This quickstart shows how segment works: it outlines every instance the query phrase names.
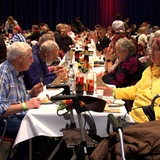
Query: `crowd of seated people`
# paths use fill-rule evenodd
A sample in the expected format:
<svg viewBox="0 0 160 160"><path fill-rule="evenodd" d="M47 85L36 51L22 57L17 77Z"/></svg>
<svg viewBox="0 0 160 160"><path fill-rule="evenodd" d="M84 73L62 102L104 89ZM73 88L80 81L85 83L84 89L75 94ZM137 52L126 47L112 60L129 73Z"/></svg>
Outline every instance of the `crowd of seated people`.
<svg viewBox="0 0 160 160"><path fill-rule="evenodd" d="M61 76L62 80L67 73L64 66L59 66L60 61L69 50L77 43L82 44L82 47L91 42L91 38L95 44L95 49L104 56L104 65L105 63L104 71L97 75L107 84L113 84L118 88L114 90L110 88L103 88L107 93L108 89L117 98L133 101L133 106L130 113L131 117L137 122L144 122L149 120L144 115L141 109L136 109L139 107L148 105L156 94L158 94L159 70L159 59L158 57L160 49L160 39L158 38L160 34L159 27L152 27L147 23L143 23L138 28L135 24L131 25L127 24L127 30L125 24L121 17L117 16L113 23L108 26L102 26L99 24L95 25L95 31L86 30L78 17L74 25L62 23L57 24L55 31L52 31L48 25L44 23L34 24L32 25L31 32L26 35L13 17L9 17L13 20L7 19L5 30L6 31L1 33L2 41L7 44L9 41L9 52L6 57L7 60L1 64L0 69L0 74L5 75L4 71L7 70L7 67L12 69L8 73L14 80L6 82L12 83L16 89L19 81L20 81L23 90L37 89L36 94L42 91L43 86L48 84L55 80L57 76ZM9 95L15 93L10 93L5 83L7 79L2 79L0 85L0 89L9 94L4 93L1 97L0 106L1 115L4 116L13 115L26 109L32 108L31 104L35 104L36 108L38 108L40 104L39 99L30 100L28 96L24 94L22 99L20 99L18 103L12 100L7 101ZM15 57L10 55L11 50L15 48L19 52L18 45L22 49L20 53L15 54ZM15 79L12 74L20 75L23 73L23 79ZM148 87L143 88L144 84ZM159 115L157 114L157 119L159 119ZM36 96L31 94L31 97ZM16 105L15 109L12 108ZM147 64L143 64L147 61Z"/></svg>

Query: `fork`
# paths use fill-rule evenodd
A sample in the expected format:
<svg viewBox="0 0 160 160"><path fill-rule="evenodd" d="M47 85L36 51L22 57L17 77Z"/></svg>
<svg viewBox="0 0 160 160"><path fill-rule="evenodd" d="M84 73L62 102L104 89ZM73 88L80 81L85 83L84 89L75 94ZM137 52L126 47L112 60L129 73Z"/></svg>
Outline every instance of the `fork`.
<svg viewBox="0 0 160 160"><path fill-rule="evenodd" d="M43 83L43 77L41 75L40 79L40 83Z"/></svg>

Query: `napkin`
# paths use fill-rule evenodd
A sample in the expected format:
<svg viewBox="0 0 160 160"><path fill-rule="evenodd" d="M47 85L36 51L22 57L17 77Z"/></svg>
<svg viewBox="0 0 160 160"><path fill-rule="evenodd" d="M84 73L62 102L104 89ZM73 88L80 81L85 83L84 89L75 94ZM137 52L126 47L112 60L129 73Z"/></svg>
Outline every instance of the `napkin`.
<svg viewBox="0 0 160 160"><path fill-rule="evenodd" d="M40 93L39 93L37 97L40 98L41 101L46 98L48 98L47 92L46 85L43 87L43 91Z"/></svg>

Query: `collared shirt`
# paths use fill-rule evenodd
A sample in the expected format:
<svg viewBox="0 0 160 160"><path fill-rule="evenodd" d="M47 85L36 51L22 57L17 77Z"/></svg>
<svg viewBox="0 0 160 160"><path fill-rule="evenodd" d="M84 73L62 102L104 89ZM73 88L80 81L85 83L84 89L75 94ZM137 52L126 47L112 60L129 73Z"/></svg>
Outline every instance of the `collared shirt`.
<svg viewBox="0 0 160 160"><path fill-rule="evenodd" d="M30 67L29 70L24 72L24 79L23 77L27 90L29 90L35 85L40 82L40 78L43 78L43 84L46 85L52 83L52 81L56 78L56 74L49 72L48 67L46 63L47 62L43 62L40 57L38 53L37 52L39 51L35 51L33 54L33 57L34 61Z"/></svg>
<svg viewBox="0 0 160 160"><path fill-rule="evenodd" d="M136 85L124 88L117 88L115 91L115 98L118 99L123 99L134 100L133 106L131 111L130 114L133 119L137 122L141 122L140 123L148 121L148 119L144 113L141 107L144 106L149 106L154 97L155 96L160 93L160 67L150 67L146 68L142 75L142 77L136 84ZM160 98L158 98L155 102L154 107L156 119L160 119L160 108L159 106L160 102Z"/></svg>
<svg viewBox="0 0 160 160"><path fill-rule="evenodd" d="M16 104L24 102L28 100L29 100L30 96L29 95L26 91L25 85L23 79L19 74L14 68L9 61L6 60L6 61L1 64L0 69L0 104L0 115L4 113L9 107L12 104ZM23 114L24 114L24 112L20 112Z"/></svg>

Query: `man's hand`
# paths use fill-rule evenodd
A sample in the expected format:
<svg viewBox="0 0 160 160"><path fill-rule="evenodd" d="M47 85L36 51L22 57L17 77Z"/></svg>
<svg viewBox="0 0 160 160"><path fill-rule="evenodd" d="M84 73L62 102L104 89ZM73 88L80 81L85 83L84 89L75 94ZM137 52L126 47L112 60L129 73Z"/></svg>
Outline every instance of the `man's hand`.
<svg viewBox="0 0 160 160"><path fill-rule="evenodd" d="M43 83L39 82L41 83L36 84L31 90L29 93L31 97L37 97L39 93L41 93L43 91L43 87L44 87Z"/></svg>
<svg viewBox="0 0 160 160"><path fill-rule="evenodd" d="M30 109L39 108L41 103L40 98L38 98L34 97L36 98L31 98L30 100L25 102L27 109Z"/></svg>

